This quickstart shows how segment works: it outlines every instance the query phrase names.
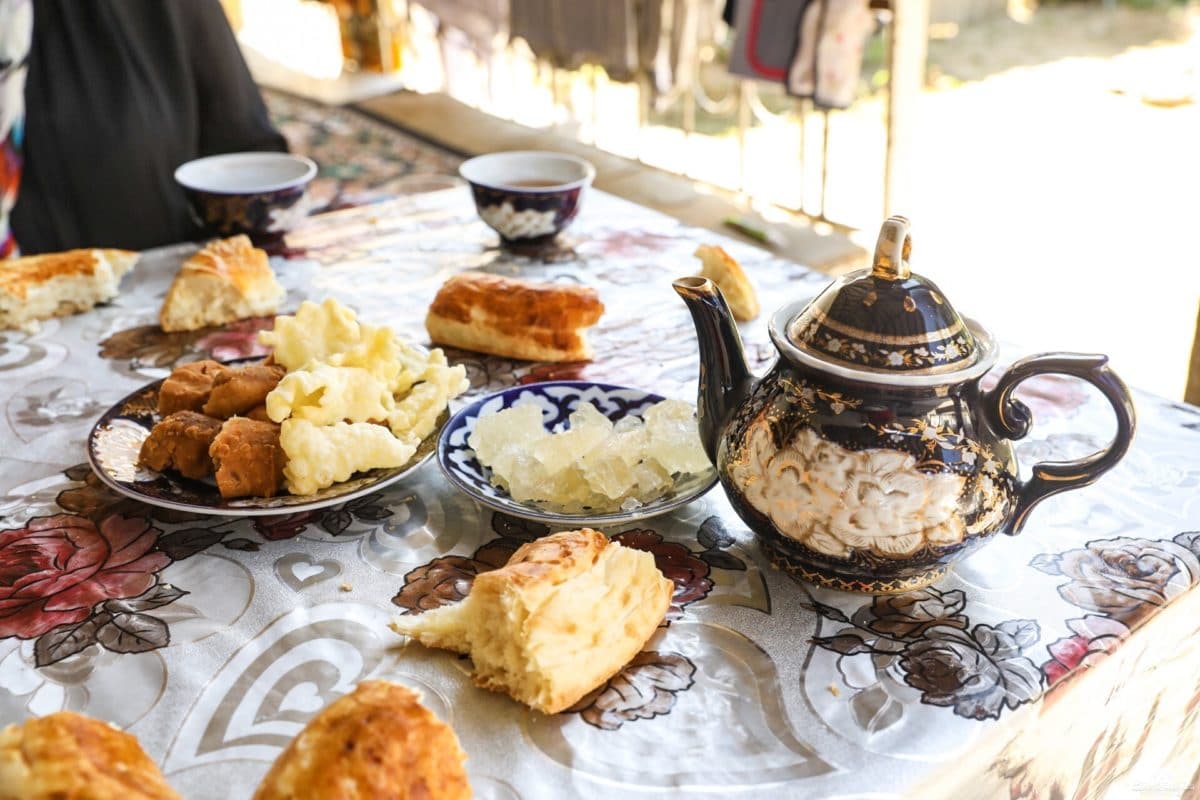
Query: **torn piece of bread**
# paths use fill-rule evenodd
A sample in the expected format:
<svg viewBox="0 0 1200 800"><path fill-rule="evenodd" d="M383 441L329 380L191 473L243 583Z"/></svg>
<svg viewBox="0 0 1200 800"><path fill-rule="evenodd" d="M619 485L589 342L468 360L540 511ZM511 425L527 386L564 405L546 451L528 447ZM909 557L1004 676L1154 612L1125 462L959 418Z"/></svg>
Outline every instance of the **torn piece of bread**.
<svg viewBox="0 0 1200 800"><path fill-rule="evenodd" d="M118 294L120 280L136 263L140 256L137 252L113 249L79 249L64 252L29 256L10 260L0 260L0 329L37 330L39 321L89 310L96 304L110 300Z"/></svg>
<svg viewBox="0 0 1200 800"><path fill-rule="evenodd" d="M271 270L266 252L253 246L247 236L239 235L227 239L212 241L185 261L168 291L160 312L160 325L165 332L187 331L223 324L250 317L274 314L286 293Z"/></svg>
<svg viewBox="0 0 1200 800"><path fill-rule="evenodd" d="M468 271L451 277L440 288L427 313L426 327L433 342L473 351L529 361L574 361L591 360L593 352L586 338L585 329L597 324L605 309L594 289L576 285L536 282L479 272Z"/></svg>
<svg viewBox="0 0 1200 800"><path fill-rule="evenodd" d="M397 800L467 800L472 795L463 764L465 756L452 729L421 704L416 693L400 685L376 680L361 682L354 691L328 705L312 719L276 760L254 793L254 800L299 800L305 798L339 798L343 800L367 800L371 798L393 798Z"/></svg>
<svg viewBox="0 0 1200 800"><path fill-rule="evenodd" d="M720 247L712 245L700 245L693 254L703 262L700 276L712 280L718 287L725 298L735 318L740 321L752 320L758 316L760 308L755 290L739 263Z"/></svg>
<svg viewBox="0 0 1200 800"><path fill-rule="evenodd" d="M675 585L656 568L653 554L612 543L602 534L588 528L554 534L525 544L516 551L504 567L478 575L464 601L396 619L390 625L395 632L415 638L424 645L471 655L476 684L503 693L544 713L556 713L567 708L615 674L642 649L666 614Z"/></svg>
<svg viewBox="0 0 1200 800"><path fill-rule="evenodd" d="M71 712L63 711L8 726L0 732L0 800L48 800L52 798L86 798L90 800L179 800L179 795L168 786L157 766L144 751L135 737L105 722Z"/></svg>

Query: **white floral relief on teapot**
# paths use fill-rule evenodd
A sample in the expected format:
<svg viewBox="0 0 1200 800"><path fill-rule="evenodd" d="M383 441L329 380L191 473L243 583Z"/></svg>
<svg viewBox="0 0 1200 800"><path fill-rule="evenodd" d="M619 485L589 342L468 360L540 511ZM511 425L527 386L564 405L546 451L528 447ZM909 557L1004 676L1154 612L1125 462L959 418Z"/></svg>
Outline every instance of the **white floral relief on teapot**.
<svg viewBox="0 0 1200 800"><path fill-rule="evenodd" d="M739 453L729 466L729 475L753 508L769 517L778 531L818 552L835 557L848 557L854 549L867 549L876 555L893 558L907 558L927 546L943 547L960 543L967 533L960 512L959 499L967 483L967 477L950 472L928 472L918 469L916 459L910 454L888 449L853 451L820 437L813 429L802 428L784 448L774 446L768 422L762 416L750 425Z"/></svg>

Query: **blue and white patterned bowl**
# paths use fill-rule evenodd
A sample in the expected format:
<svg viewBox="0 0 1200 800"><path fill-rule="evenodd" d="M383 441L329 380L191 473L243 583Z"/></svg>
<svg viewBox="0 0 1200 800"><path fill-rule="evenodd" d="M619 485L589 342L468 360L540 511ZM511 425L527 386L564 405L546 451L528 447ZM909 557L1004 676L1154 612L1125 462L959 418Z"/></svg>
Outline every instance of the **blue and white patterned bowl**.
<svg viewBox="0 0 1200 800"><path fill-rule="evenodd" d="M637 389L584 381L558 381L512 387L484 397L458 411L442 430L438 443L437 456L439 465L451 483L485 506L518 517L554 525L602 527L623 525L667 513L701 496L716 484L716 469L710 468L703 473L681 476L666 494L633 510L590 514L569 514L550 511L534 504L518 502L489 482L490 470L479 463L467 440L481 416L496 413L520 403L536 402L542 409L544 428L552 431L566 423L570 414L583 402L592 402L600 412L614 421L630 414L640 416L647 408L665 399L660 396Z"/></svg>

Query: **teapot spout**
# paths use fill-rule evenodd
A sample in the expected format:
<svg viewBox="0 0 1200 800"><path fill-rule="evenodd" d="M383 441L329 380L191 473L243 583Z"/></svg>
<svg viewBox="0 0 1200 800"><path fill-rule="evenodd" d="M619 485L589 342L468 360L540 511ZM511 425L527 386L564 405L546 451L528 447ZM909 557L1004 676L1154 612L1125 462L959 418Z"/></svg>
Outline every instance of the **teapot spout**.
<svg viewBox="0 0 1200 800"><path fill-rule="evenodd" d="M725 299L711 280L698 277L687 277L674 280L673 287L689 308L696 329L700 353L699 388L697 407L699 435L707 454L715 466L720 437L731 414L747 397L755 382L746 360L741 340L734 319Z"/></svg>

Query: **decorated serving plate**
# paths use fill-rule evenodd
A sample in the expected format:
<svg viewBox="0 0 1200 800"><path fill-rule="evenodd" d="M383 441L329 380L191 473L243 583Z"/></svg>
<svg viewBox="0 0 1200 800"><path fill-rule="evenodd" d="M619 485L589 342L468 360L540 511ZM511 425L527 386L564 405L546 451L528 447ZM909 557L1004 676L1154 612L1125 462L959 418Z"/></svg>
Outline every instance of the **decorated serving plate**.
<svg viewBox="0 0 1200 800"><path fill-rule="evenodd" d="M142 444L159 418L157 408L160 380L147 385L125 397L102 415L91 431L87 447L88 460L95 474L113 490L132 499L156 506L201 514L231 516L261 516L315 510L342 503L377 491L402 479L423 465L435 452L439 434L449 419L448 411L441 414L433 432L424 439L409 462L400 467L358 473L350 479L309 495L282 494L269 498L222 498L213 480L192 480L172 472L160 473L138 465L138 457Z"/></svg>
<svg viewBox="0 0 1200 800"><path fill-rule="evenodd" d="M600 513L564 513L548 509L534 503L517 501L504 490L490 483L491 470L480 463L467 441L480 418L517 405L533 402L541 408L543 425L547 431L559 430L566 425L569 416L581 403L590 402L613 422L631 414L640 417L645 410L664 399L658 395L633 388L582 381L558 381L512 387L481 398L457 412L442 429L437 448L439 466L452 484L486 507L514 516L557 526L582 527L606 527L623 525L665 514L698 498L711 489L717 481L717 471L711 467L700 473L679 475L665 494L634 509Z"/></svg>

